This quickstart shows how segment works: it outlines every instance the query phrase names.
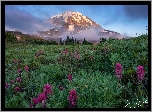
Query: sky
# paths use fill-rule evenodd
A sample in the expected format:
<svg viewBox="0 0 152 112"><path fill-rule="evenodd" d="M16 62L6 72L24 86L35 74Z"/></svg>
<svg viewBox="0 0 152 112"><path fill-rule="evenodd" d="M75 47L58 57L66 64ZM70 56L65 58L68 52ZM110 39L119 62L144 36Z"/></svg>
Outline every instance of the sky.
<svg viewBox="0 0 152 112"><path fill-rule="evenodd" d="M44 30L42 31L48 30L53 27L54 27L54 25L46 23L44 23L45 20L55 15L63 13L67 11L70 11L79 12L83 15L88 17L92 20L94 21L106 30L114 31L119 33L123 35L131 36L135 37L137 32L137 34L144 34L149 32L146 30L146 26L148 26L148 5L5 5L5 30L10 30L12 31L17 30L23 32L21 33L30 34L36 34L37 30Z"/></svg>

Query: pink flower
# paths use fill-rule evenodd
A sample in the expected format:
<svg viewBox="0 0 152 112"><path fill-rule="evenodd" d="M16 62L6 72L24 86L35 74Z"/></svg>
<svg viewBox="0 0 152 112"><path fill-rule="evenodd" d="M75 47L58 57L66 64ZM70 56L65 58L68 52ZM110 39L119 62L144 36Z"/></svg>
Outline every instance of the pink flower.
<svg viewBox="0 0 152 112"><path fill-rule="evenodd" d="M45 87L43 88L50 89L51 89L51 86L48 84L47 84L43 86Z"/></svg>
<svg viewBox="0 0 152 112"><path fill-rule="evenodd" d="M60 86L60 90L63 90L63 86Z"/></svg>
<svg viewBox="0 0 152 112"><path fill-rule="evenodd" d="M79 54L77 50L75 53L77 56Z"/></svg>
<svg viewBox="0 0 152 112"><path fill-rule="evenodd" d="M71 105L75 106L76 104L76 102L72 101Z"/></svg>
<svg viewBox="0 0 152 112"><path fill-rule="evenodd" d="M14 84L14 80L11 80L11 83Z"/></svg>
<svg viewBox="0 0 152 112"><path fill-rule="evenodd" d="M90 59L93 59L92 55L91 57L90 55Z"/></svg>
<svg viewBox="0 0 152 112"><path fill-rule="evenodd" d="M41 101L46 100L45 94L43 93L41 94L39 94L37 99L39 102L43 102Z"/></svg>
<svg viewBox="0 0 152 112"><path fill-rule="evenodd" d="M5 83L5 88L8 88L9 86L9 84L7 83Z"/></svg>
<svg viewBox="0 0 152 112"><path fill-rule="evenodd" d="M68 76L68 80L71 81L72 81L72 75L71 74Z"/></svg>
<svg viewBox="0 0 152 112"><path fill-rule="evenodd" d="M14 64L15 63L18 61L14 60Z"/></svg>
<svg viewBox="0 0 152 112"><path fill-rule="evenodd" d="M116 76L118 79L122 79L122 74L123 70L122 69L122 65L120 63L116 63L115 70Z"/></svg>
<svg viewBox="0 0 152 112"><path fill-rule="evenodd" d="M21 78L19 77L15 79L18 81L16 82L21 82Z"/></svg>
<svg viewBox="0 0 152 112"><path fill-rule="evenodd" d="M78 98L77 93L76 95L76 90L72 89L74 90L70 90L70 94L69 92L70 96L69 94L68 99L70 104L69 108L77 106L76 105L76 101Z"/></svg>
<svg viewBox="0 0 152 112"><path fill-rule="evenodd" d="M20 60L18 60L18 63L20 63Z"/></svg>
<svg viewBox="0 0 152 112"><path fill-rule="evenodd" d="M43 100L42 103L42 108L45 108L46 106L46 100Z"/></svg>
<svg viewBox="0 0 152 112"><path fill-rule="evenodd" d="M29 104L30 108L33 108L33 105L31 103L30 106Z"/></svg>
<svg viewBox="0 0 152 112"><path fill-rule="evenodd" d="M67 50L66 48L65 53L68 53L68 49Z"/></svg>
<svg viewBox="0 0 152 112"><path fill-rule="evenodd" d="M44 93L46 96L46 98L48 94L53 94L51 85L48 84L44 85L44 89L43 87Z"/></svg>
<svg viewBox="0 0 152 112"><path fill-rule="evenodd" d="M78 53L78 59L80 59L80 55Z"/></svg>
<svg viewBox="0 0 152 112"><path fill-rule="evenodd" d="M116 64L115 68L118 69L122 69L122 65L120 63L116 63Z"/></svg>
<svg viewBox="0 0 152 112"><path fill-rule="evenodd" d="M30 67L26 66L24 67L27 72L29 69L29 68Z"/></svg>
<svg viewBox="0 0 152 112"><path fill-rule="evenodd" d="M39 103L38 99L34 98L32 99L34 103L34 105L37 105Z"/></svg>
<svg viewBox="0 0 152 112"><path fill-rule="evenodd" d="M19 74L21 71L19 67L18 72Z"/></svg>
<svg viewBox="0 0 152 112"><path fill-rule="evenodd" d="M96 50L96 48L93 49Z"/></svg>
<svg viewBox="0 0 152 112"><path fill-rule="evenodd" d="M17 87L15 89L16 92L20 91L20 89L21 88Z"/></svg>
<svg viewBox="0 0 152 112"><path fill-rule="evenodd" d="M140 81L144 80L145 73L144 68L144 67L139 65L136 72L138 77L139 82Z"/></svg>

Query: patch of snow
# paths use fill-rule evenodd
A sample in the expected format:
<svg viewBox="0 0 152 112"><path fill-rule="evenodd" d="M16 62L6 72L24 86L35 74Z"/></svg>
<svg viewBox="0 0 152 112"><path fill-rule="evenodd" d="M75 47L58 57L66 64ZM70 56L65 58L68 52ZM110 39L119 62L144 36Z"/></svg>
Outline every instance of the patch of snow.
<svg viewBox="0 0 152 112"><path fill-rule="evenodd" d="M69 25L69 31L74 31L74 25Z"/></svg>

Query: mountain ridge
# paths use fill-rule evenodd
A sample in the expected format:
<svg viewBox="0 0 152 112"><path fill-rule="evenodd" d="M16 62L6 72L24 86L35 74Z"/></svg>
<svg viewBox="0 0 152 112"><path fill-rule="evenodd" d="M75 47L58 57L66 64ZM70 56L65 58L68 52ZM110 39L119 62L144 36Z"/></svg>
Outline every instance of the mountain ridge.
<svg viewBox="0 0 152 112"><path fill-rule="evenodd" d="M79 12L68 11L64 12L65 13L55 15L49 18L44 21L46 23L50 23L56 25L56 27L52 28L47 31L38 31L38 34L41 36L50 37L52 36L63 37L62 35L66 36L67 35L74 35L76 36L77 34L82 35L84 33L85 33L88 35L89 33L95 34L93 35L92 36L108 38L111 37L115 38L119 37L120 39L124 36L119 33L112 31L103 29L101 26L94 21L89 18L90 17L85 16ZM95 37L91 37L93 38Z"/></svg>

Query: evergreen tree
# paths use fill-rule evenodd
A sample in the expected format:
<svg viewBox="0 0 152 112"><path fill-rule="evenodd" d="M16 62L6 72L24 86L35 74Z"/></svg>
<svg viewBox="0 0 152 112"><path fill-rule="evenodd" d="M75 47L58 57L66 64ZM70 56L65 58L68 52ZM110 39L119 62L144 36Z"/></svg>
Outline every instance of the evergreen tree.
<svg viewBox="0 0 152 112"><path fill-rule="evenodd" d="M76 40L76 39L76 37L74 43L78 42Z"/></svg>

